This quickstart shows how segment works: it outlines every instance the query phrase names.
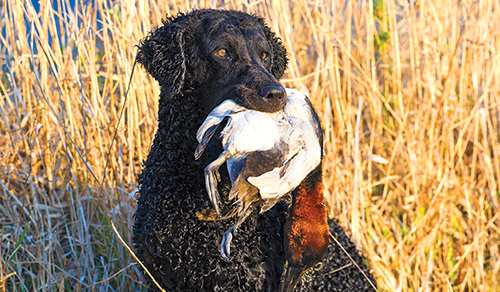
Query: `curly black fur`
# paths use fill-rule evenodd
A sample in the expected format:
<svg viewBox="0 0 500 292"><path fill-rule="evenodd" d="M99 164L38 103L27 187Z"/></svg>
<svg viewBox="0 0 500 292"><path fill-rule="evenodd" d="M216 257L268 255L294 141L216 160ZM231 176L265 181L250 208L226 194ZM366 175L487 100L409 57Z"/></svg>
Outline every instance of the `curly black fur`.
<svg viewBox="0 0 500 292"><path fill-rule="evenodd" d="M282 202L263 214L252 214L241 227L237 237L233 240L230 261L224 261L219 252L219 244L223 233L233 224L232 220L220 221L201 221L195 213L208 208L208 198L205 191L203 169L222 151L216 140L208 146L204 155L196 162L193 155L197 144L195 137L197 130L210 110L224 99L230 96L243 105L255 109L269 111L277 110L280 105L257 101L259 88L269 84L277 84L286 67L286 52L279 39L271 32L262 19L241 12L214 10L198 10L167 19L164 24L140 43L137 59L161 86L158 120L158 129L142 172L139 176L139 194L132 239L137 255L160 284L168 291L277 291L284 264L284 254L282 248L283 228L286 218L287 202ZM331 271L351 262L332 243L330 252L322 267L302 285L312 291L337 291L353 290L358 291L366 290L367 282L357 270L352 268L333 273ZM347 247L359 265L365 267L354 246L334 222L332 228L342 244ZM233 56L229 63L213 55L213 50L218 50L221 43ZM227 195L230 183L221 167L220 191L223 196ZM272 55L267 59L259 59L259 50L265 50ZM158 290L146 275L147 284L151 291ZM227 31L235 30L236 36L232 43ZM208 38L219 34L225 37L214 40ZM242 41L246 46L237 47ZM246 61L237 63L235 59Z"/></svg>

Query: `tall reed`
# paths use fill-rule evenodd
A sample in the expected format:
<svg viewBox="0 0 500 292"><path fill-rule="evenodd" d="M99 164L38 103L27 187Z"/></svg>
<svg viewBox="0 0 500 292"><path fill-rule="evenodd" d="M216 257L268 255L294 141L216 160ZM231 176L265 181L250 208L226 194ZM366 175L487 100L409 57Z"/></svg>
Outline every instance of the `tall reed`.
<svg viewBox="0 0 500 292"><path fill-rule="evenodd" d="M156 127L159 85L140 68L135 68L128 95L124 96L132 73L137 43L166 16L196 8L212 7L241 10L262 15L282 39L289 52L290 64L283 81L285 85L308 92L320 116L325 133L325 184L330 217L337 217L367 258L367 262L382 291L500 291L500 136L500 3L495 0L477 1L326 0L268 1L117 1L95 0L91 6L78 1L73 7L68 0L40 1L39 13L29 1L6 0L0 3L0 96L0 254L0 291L118 291L143 290L137 265L112 232L112 221L124 238L130 241L135 201L136 177L148 152Z"/></svg>

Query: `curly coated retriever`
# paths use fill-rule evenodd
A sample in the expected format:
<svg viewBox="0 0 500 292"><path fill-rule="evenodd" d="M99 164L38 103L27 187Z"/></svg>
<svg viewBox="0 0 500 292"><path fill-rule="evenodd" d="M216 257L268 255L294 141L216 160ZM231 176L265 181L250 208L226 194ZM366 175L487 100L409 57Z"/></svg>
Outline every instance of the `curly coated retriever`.
<svg viewBox="0 0 500 292"><path fill-rule="evenodd" d="M260 18L241 12L205 9L170 18L141 42L137 59L161 86L158 119L158 129L142 172L139 176L139 194L132 239L137 255L160 284L168 291L277 291L284 265L283 240L283 229L289 202L280 202L264 214L252 213L240 228L242 232L233 240L234 250L229 261L223 260L218 247L222 235L235 221L201 221L199 215L211 208L205 189L204 168L221 153L220 141L213 139L199 160L195 160L193 155L197 146L196 132L209 112L224 100L230 98L246 108L267 112L272 112L282 109L286 103L286 95L278 80L282 76L287 64L286 52L280 40ZM362 274L336 244L331 243L323 262L299 284L303 291L368 291L372 288ZM356 248L338 225L332 220L329 229L367 275L371 278ZM231 186L227 171L221 170L220 194L226 198ZM145 276L150 291L158 291L151 280Z"/></svg>

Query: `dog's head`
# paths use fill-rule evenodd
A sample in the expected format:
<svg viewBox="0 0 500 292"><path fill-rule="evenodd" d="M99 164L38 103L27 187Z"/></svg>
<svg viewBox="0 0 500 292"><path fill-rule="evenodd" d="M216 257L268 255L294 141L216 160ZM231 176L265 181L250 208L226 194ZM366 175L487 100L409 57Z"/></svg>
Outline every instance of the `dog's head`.
<svg viewBox="0 0 500 292"><path fill-rule="evenodd" d="M287 62L286 51L281 42L265 23L263 19L242 12L204 9L194 11L188 14L182 14L164 21L163 25L147 36L140 44L137 59L161 85L163 94L170 98L176 95L186 86L202 93L203 99L201 103L207 113L225 99L230 98L245 107L259 111L272 112L282 109L286 102L286 94L278 79L283 75Z"/></svg>

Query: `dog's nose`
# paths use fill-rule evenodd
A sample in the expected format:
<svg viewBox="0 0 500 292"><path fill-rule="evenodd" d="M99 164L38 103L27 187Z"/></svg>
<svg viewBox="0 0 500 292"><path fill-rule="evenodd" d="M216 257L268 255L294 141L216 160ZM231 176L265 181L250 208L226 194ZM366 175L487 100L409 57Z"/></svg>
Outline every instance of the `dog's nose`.
<svg viewBox="0 0 500 292"><path fill-rule="evenodd" d="M265 100L263 101L265 101L271 104L280 104L286 102L286 97L285 92L283 87L278 85L268 85L261 87L258 92L259 96Z"/></svg>

